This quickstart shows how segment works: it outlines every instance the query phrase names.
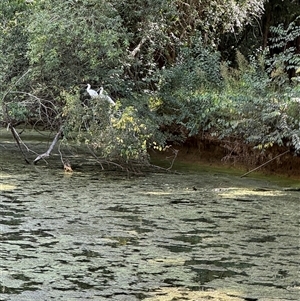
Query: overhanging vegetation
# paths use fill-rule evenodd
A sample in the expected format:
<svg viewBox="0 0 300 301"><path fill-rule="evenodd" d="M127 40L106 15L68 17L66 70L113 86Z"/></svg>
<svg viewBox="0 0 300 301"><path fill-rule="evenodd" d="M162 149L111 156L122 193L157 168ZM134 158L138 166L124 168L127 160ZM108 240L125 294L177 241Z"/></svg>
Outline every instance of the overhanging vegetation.
<svg viewBox="0 0 300 301"><path fill-rule="evenodd" d="M197 1L150 1L117 1L80 0L74 1L42 0L31 1L19 0L2 0L0 8L1 17L0 92L0 118L2 126L41 128L63 133L63 144L73 143L84 144L98 159L125 164L132 162L148 163L147 149L152 148L162 150L169 144L184 143L187 138L204 133L218 138L231 137L262 150L274 145L287 147L294 154L300 154L300 32L299 5L295 1L259 0L226 2L218 0L205 2ZM96 90L102 85L117 104L113 108L104 102L90 98L85 89L88 82ZM281 10L280 17L275 14Z"/></svg>

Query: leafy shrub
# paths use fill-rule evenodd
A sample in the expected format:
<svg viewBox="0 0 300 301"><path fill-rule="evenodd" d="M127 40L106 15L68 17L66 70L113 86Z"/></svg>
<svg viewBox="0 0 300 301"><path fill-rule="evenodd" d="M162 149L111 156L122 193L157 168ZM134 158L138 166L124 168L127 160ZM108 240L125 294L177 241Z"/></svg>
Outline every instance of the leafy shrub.
<svg viewBox="0 0 300 301"><path fill-rule="evenodd" d="M222 73L227 84L223 97L227 98L227 103L231 103L231 113L229 126L223 130L222 136L231 135L243 138L245 142L250 143L260 149L264 149L275 145L291 147L296 153L300 153L300 131L300 113L300 105L298 96L300 89L296 86L289 86L287 85L279 90L275 88L273 81L268 76L267 71L261 68L264 64L259 63L263 58L263 56L256 59L251 57L251 63L249 63L241 57L238 59L240 67L236 70L232 70L223 66Z"/></svg>
<svg viewBox="0 0 300 301"><path fill-rule="evenodd" d="M270 53L274 52L274 54L270 56L267 61L268 68L267 70L274 82L280 87L286 84L289 80L288 73L295 77L295 73L290 71L297 71L300 67L300 52L297 53L297 47L299 52L299 45L297 46L296 43L299 43L300 31L300 16L296 20L290 23L286 29L283 24L279 24L279 25L275 27L271 27L270 31L272 35L270 39L271 44L270 49Z"/></svg>
<svg viewBox="0 0 300 301"><path fill-rule="evenodd" d="M219 53L212 49L203 45L200 38L195 37L194 43L189 47L182 47L178 56L176 63L172 66L162 71L161 79L157 96L160 101L160 105L156 113L161 117L161 121L164 125L166 135L169 135L167 141L184 141L188 135L195 135L201 130L208 130L217 126L217 116L216 112L220 109L220 104L217 95L222 86L222 81L220 73L219 62L220 58Z"/></svg>
<svg viewBox="0 0 300 301"><path fill-rule="evenodd" d="M71 141L75 138L78 143L88 146L97 157L110 162L114 161L123 164L128 164L131 162L137 162L147 164L148 160L148 156L147 151L150 146L158 148L163 147L164 141L157 133L158 127L151 111L148 106L140 105L135 106L123 105L118 101L116 107L110 107L108 103L95 98L88 100L84 105L79 98L65 92L63 96L66 100L66 105L63 112L64 123L65 125L64 129L65 139Z"/></svg>

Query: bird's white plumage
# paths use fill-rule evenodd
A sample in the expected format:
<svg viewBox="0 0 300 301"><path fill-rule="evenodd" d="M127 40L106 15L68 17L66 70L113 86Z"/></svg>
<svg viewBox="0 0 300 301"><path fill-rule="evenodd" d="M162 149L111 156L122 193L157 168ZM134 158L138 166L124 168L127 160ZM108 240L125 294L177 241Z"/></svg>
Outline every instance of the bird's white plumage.
<svg viewBox="0 0 300 301"><path fill-rule="evenodd" d="M91 85L89 84L87 84L87 89L86 90L91 97L92 98L98 97L99 96L97 92L95 90L91 89Z"/></svg>
<svg viewBox="0 0 300 301"><path fill-rule="evenodd" d="M104 90L102 86L100 89L99 96L103 99L109 102L110 104L115 105L115 103L111 98L111 97L105 94L103 94L103 90Z"/></svg>
<svg viewBox="0 0 300 301"><path fill-rule="evenodd" d="M115 103L111 98L111 97L105 94L103 94L103 90L104 90L102 86L98 91L100 91L98 95L98 92L92 89L91 90L91 85L89 84L87 84L87 86L86 90L92 99L93 98L100 98L107 101L112 105L115 105Z"/></svg>

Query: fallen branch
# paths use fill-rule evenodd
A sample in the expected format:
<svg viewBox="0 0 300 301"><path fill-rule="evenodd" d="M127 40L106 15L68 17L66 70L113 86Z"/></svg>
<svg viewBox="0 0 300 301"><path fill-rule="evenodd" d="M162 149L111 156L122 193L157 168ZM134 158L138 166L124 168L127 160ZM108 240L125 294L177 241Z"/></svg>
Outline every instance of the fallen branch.
<svg viewBox="0 0 300 301"><path fill-rule="evenodd" d="M102 170L104 170L103 164L112 165L116 166L122 170L124 170L124 166L122 166L122 165L112 161L102 159L104 160L101 161L91 148L87 145L87 147L93 157L95 158L96 162L100 164Z"/></svg>
<svg viewBox="0 0 300 301"><path fill-rule="evenodd" d="M19 135L13 126L9 123L8 126L8 128L10 128L12 134L18 146L18 147L20 150L26 162L26 163L30 164L29 160L27 159L26 155L23 150L21 146L21 144L24 145L27 150L28 151L29 151L28 147L24 144Z"/></svg>
<svg viewBox="0 0 300 301"><path fill-rule="evenodd" d="M38 156L33 162L35 164L42 159L43 159L50 156L50 154L57 142L62 132L62 128L60 128L60 129L54 138L50 146L46 152Z"/></svg>
<svg viewBox="0 0 300 301"><path fill-rule="evenodd" d="M269 160L261 165L257 167L242 175L241 178L242 178L251 173L266 165L272 161L288 153L289 152L291 151L288 150L280 154Z"/></svg>

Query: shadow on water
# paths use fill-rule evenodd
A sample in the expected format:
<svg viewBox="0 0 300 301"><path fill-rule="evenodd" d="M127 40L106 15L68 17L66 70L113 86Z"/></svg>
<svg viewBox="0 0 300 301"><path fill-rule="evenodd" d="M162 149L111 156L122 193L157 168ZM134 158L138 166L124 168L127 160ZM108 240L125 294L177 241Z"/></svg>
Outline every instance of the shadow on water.
<svg viewBox="0 0 300 301"><path fill-rule="evenodd" d="M5 301L50 300L198 300L202 297L218 300L286 300L299 300L300 289L299 274L299 192L285 189L265 180L244 179L218 172L198 172L179 174L149 174L145 177L131 178L121 175L100 172L97 168L77 171L70 175L46 166L25 166L10 158L11 153L1 152L0 186L1 274L0 299Z"/></svg>

